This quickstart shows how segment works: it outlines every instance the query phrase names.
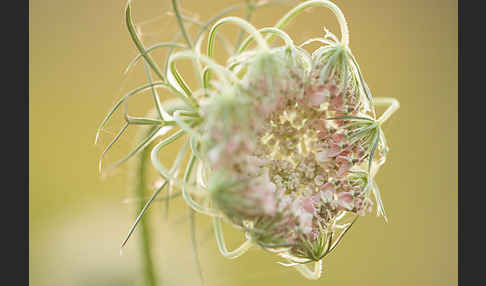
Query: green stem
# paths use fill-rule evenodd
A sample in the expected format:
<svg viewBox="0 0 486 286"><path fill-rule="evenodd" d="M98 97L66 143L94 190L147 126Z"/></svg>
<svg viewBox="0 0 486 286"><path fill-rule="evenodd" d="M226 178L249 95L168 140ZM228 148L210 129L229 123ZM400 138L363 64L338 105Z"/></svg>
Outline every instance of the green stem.
<svg viewBox="0 0 486 286"><path fill-rule="evenodd" d="M131 6L130 2L128 2L125 13L125 20L127 28L132 39L137 48L142 55L150 66L161 80L165 82L165 78L162 74L160 70L153 60L149 54L147 54L146 50L137 33L131 16Z"/></svg>
<svg viewBox="0 0 486 286"><path fill-rule="evenodd" d="M343 14L337 5L329 1L325 0L311 0L302 3L295 7L279 20L275 27L281 29L287 25L290 21L309 7L320 6L329 8L336 16L338 20L340 26L341 32L341 42L343 46L348 47L349 45L349 32L348 28L347 23ZM267 39L268 43L273 36L274 35L270 35Z"/></svg>
<svg viewBox="0 0 486 286"><path fill-rule="evenodd" d="M312 280L316 280L320 278L322 273L322 260L320 260L315 262L313 271L309 270L306 265L302 264L298 264L294 267L306 278Z"/></svg>
<svg viewBox="0 0 486 286"><path fill-rule="evenodd" d="M217 243L218 248L221 254L226 258L230 259L234 259L242 255L248 251L253 245L253 242L249 239L248 239L236 249L232 251L228 251L225 243L221 225L221 218L218 216L213 216L213 227Z"/></svg>
<svg viewBox="0 0 486 286"><path fill-rule="evenodd" d="M288 34L281 30L273 27L266 27L268 28L263 28L257 31L261 33L261 34L265 34L268 33L277 35L284 40L286 45L289 46L293 46L293 42L291 38L288 35ZM254 37L250 35L245 40L239 47L237 51L236 50L236 54L239 54L243 52L254 39Z"/></svg>
<svg viewBox="0 0 486 286"><path fill-rule="evenodd" d="M247 10L246 16L245 19L246 21L250 22L252 16L256 8L255 3L253 3L253 0L246 0ZM235 52L238 51L240 45L243 39L245 32L246 31L242 28L241 27L235 46Z"/></svg>
<svg viewBox="0 0 486 286"><path fill-rule="evenodd" d="M139 245L141 252L143 273L144 285L151 286L156 286L157 284L155 275L153 262L150 251L151 247L151 241L149 221L148 216L145 216L143 220L140 221L140 240ZM150 148L145 147L135 163L134 170L135 170L134 175L135 176L133 185L134 187L135 197L142 198L146 196L146 187L148 179L147 168L147 163L150 159ZM136 210L136 215L138 216L145 206L144 200L140 200ZM145 129L143 133L144 137L148 136L154 131L154 127Z"/></svg>
<svg viewBox="0 0 486 286"><path fill-rule="evenodd" d="M192 246L194 251L194 256L197 268L201 283L201 285L203 284L204 280L200 263L197 243L196 236L195 212L192 208L189 208L189 211L190 229ZM194 165L196 161L196 156L192 155L187 165L186 170L184 176L184 182L187 183L189 182Z"/></svg>
<svg viewBox="0 0 486 286"><path fill-rule="evenodd" d="M213 54L213 50L215 34L217 29L222 25L226 23L231 23L239 26L253 37L258 44L259 48L260 48L264 51L268 51L269 47L264 39L261 34L255 27L248 22L240 18L236 17L226 17L221 19L216 23L214 24L209 33L208 41L207 56L212 59Z"/></svg>
<svg viewBox="0 0 486 286"><path fill-rule="evenodd" d="M194 50L194 45L190 39L189 35L186 28L185 29L184 21L180 12L179 9L178 5L177 0L172 0L172 4L174 12L176 16L182 34L187 44L191 50ZM200 63L196 60L198 59L192 59L193 66L195 73L196 77L199 81L200 87L203 87L203 80L201 76L201 68ZM189 91L188 96L191 98L192 94L188 89L184 83L181 87L187 92ZM177 78L176 76L176 78L179 84L183 83L183 80L179 77L178 76L176 71Z"/></svg>
<svg viewBox="0 0 486 286"><path fill-rule="evenodd" d="M177 0L172 0L172 4L174 11L175 14L183 36L190 49L194 48L193 47L193 45L190 39L186 29L181 15L179 10Z"/></svg>
<svg viewBox="0 0 486 286"><path fill-rule="evenodd" d="M400 106L399 101L394 98L385 97L381 98L375 98L374 100L374 104L378 106L385 105L389 106L387 109L377 120L380 125L384 123L394 112L398 110Z"/></svg>

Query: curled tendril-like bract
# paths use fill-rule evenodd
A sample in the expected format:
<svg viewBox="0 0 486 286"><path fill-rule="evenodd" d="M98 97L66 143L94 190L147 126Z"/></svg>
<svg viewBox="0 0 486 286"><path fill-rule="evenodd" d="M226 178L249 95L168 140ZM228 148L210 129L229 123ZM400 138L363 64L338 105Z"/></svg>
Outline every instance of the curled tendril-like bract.
<svg viewBox="0 0 486 286"><path fill-rule="evenodd" d="M109 167L118 166L145 148L150 148L150 157L154 167L170 188L177 188L191 210L191 219L194 212L213 217L214 231L220 252L227 258L237 258L253 246L276 253L289 262L281 265L292 266L307 279L318 279L322 272L322 260L337 247L359 216L365 216L375 203L377 215L386 217L379 190L374 177L385 160L388 148L381 125L400 107L398 101L392 98L373 98L355 58L349 47L349 31L344 15L334 3L324 0L310 0L299 4L288 12L272 27L255 28L250 22L250 17L256 9L279 1L260 3L247 2L248 6L238 5L227 9L205 23L196 21L200 29L194 41L184 26L186 17L181 15L176 1L172 2L181 31L176 38L183 37L184 43L171 42L157 44L146 49L135 28L129 0L125 12L127 28L139 54L129 64L130 69L140 60L144 61L148 83L128 93L119 100L100 125L101 131L120 106L127 104L129 98L149 89L152 93L156 110L149 117L137 118L125 114L126 123L102 155L120 138L129 125L150 125L153 129L128 155ZM310 7L327 7L336 15L341 31L341 40L328 31L323 37L310 39L297 45L284 28L297 16ZM181 138L185 139L184 152L190 153L187 162L179 158L171 168L165 167L159 157L166 147ZM232 251L226 249L221 224L223 220L243 231L246 239L241 246ZM192 61L199 87L190 88L176 67L176 62L184 59ZM224 24L233 24L242 29L234 47L228 48L228 40L218 33L218 28ZM221 39L229 52L234 51L225 64L217 63L214 58L216 39ZM160 48L169 48L165 69L161 69L150 55L152 51ZM229 13L245 7L249 10L246 19L230 16ZM175 99L161 103L157 92L160 87ZM378 104L389 107L378 119L374 110ZM320 43L320 47L310 53L303 47L311 43ZM204 33L208 33L208 45L204 55L201 47ZM143 208L142 214L159 193L159 188ZM276 37L282 39L283 45L273 44ZM314 270L308 269L306 263L314 263ZM140 214L130 233L140 220ZM152 72L156 75L156 82L152 78Z"/></svg>

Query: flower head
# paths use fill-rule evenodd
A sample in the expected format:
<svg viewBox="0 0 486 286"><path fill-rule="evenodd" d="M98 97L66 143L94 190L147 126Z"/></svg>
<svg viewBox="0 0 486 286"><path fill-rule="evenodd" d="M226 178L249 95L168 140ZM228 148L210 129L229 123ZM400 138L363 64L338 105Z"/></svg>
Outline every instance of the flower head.
<svg viewBox="0 0 486 286"><path fill-rule="evenodd" d="M396 102L373 99L354 56L349 48L347 24L339 8L331 2L323 0L311 0L300 4L289 12L274 26L258 30L245 20L234 17L220 18L210 29L207 56L198 51L199 39L194 43L183 33L190 49L169 55L167 75L162 75L144 49L140 50L147 67L151 67L159 76L165 87L180 99L181 104L165 110L153 93L159 114L160 128L174 126L181 130L158 144L152 151L152 160L162 176L182 189L184 200L196 211L214 217L217 240L222 244L222 235L218 225L221 216L243 231L250 242L277 253L294 263L304 276L314 279L320 275L320 271L311 275L299 264L313 261L318 263L333 250L358 217L370 212L374 197L379 215L385 216L379 193L373 178L384 161L388 148L380 126L398 106ZM309 40L297 46L283 30L285 24L305 9L313 6L329 7L336 15L340 23L342 40L327 31L324 37ZM187 164L183 181L164 168L156 156L162 147L173 142L176 135L186 137L191 147L191 158ZM212 60L215 35L218 27L227 23L237 24L250 35L236 48L236 54L229 58L225 66ZM175 67L176 60L190 58L200 75L201 89L192 93ZM392 109L376 120L374 107L377 102L391 103ZM308 43L317 41L323 45L311 53L302 47ZM285 44L281 46L270 46L275 35L283 39ZM191 176L195 162L199 162L197 176ZM225 256L234 257L223 248L220 244L220 250ZM251 41L257 42L257 48L247 49ZM134 37L139 49L144 46ZM173 167L177 171L183 164Z"/></svg>

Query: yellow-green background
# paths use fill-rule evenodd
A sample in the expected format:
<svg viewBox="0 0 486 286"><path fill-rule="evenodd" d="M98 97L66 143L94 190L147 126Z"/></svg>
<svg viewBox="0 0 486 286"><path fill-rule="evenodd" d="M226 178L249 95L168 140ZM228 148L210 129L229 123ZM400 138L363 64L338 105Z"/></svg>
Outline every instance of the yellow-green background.
<svg viewBox="0 0 486 286"><path fill-rule="evenodd" d="M336 0L348 20L350 31L350 46L356 56L374 96L394 96L401 102L401 108L383 127L391 149L386 163L377 176L390 223L371 215L359 220L336 251L325 260L323 278L317 282L306 280L295 271L276 264L277 257L255 249L236 260L226 260L218 254L213 236L203 242L209 219L198 217L198 232L200 239L200 255L207 285L457 285L457 2L450 0ZM140 65L126 79L121 72L136 52L123 23L124 0L100 1L30 0L30 214L30 285L138 285L140 264L136 232L120 256L119 247L134 218L133 206L122 201L131 196L127 187L127 166L102 181L98 173L97 159L118 125L110 124L97 146L93 144L96 129L105 114L122 93L142 82L143 69ZM154 204L149 213L157 230L153 252L156 257L156 270L165 285L198 285L185 216L187 209L181 202L172 205L168 224L164 219L161 204ZM169 0L148 1L136 0L133 7L136 23L155 18L142 27L147 45L168 39L177 29L174 17L165 13L170 9ZM324 25L340 36L336 20L327 9L317 8L296 19L289 31L298 43L310 37L323 35ZM203 20L236 1L182 0L181 5L185 13ZM289 7L260 10L255 17L257 27L273 24ZM108 159L112 160L127 151L133 138L133 132L126 137ZM241 239L238 233L225 228L230 246L235 246ZM132 111L142 115L147 102L134 102ZM226 33L235 33L236 29L226 28Z"/></svg>

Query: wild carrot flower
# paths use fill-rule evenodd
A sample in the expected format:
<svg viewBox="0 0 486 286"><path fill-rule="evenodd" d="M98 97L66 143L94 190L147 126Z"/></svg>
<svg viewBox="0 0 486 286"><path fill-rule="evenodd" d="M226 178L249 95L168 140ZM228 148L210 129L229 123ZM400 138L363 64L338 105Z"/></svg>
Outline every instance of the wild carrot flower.
<svg viewBox="0 0 486 286"><path fill-rule="evenodd" d="M310 0L300 4L286 14L275 26L258 29L245 20L234 17L220 17L211 22L207 52L200 52L203 29L194 41L190 39L181 21L180 25L187 44L166 43L166 47L178 48L182 50L168 55L166 72L162 73L148 52L156 47L145 49L133 28L129 3L127 9L127 25L140 54L136 59L143 58L146 66L159 77L160 82L154 82L148 72L149 84L133 93L152 88L158 118L132 119L127 115L127 123L151 125L155 129L135 151L143 148L158 137L165 137L151 151L153 164L163 178L180 189L188 205L196 212L213 217L215 232L219 248L224 256L231 258L241 255L252 245L277 253L309 279L320 278L322 259L334 249L358 217L371 212L373 206L386 218L378 189L373 180L380 166L384 163L388 149L381 125L398 107L397 100L373 98L366 84L356 60L349 47L348 29L343 14L335 4L324 0ZM305 9L315 6L331 8L339 20L342 36L341 40L327 30L323 37L311 39L297 46L283 30L286 24ZM250 35L235 47L236 52L223 66L212 59L217 30L222 24L235 23ZM182 159L169 170L157 158L163 147L183 136L190 147L190 157L186 164ZM221 230L221 219L227 220L246 234L247 242L234 251L227 251ZM192 92L176 69L175 63L183 58L192 60L200 85L198 91ZM178 104L170 107L159 102L155 87L163 87L178 98ZM391 105L377 120L374 108L376 104ZM311 53L303 48L312 41L323 44ZM279 37L286 43L281 46L271 45L274 37ZM304 264L315 261L315 268L312 272ZM183 179L175 175L176 170L185 169ZM257 48L248 49L252 41L256 42ZM166 135L171 129L179 129L170 136ZM252 9L268 4L253 4ZM111 111L103 125L111 116ZM129 94L116 107L128 98Z"/></svg>

